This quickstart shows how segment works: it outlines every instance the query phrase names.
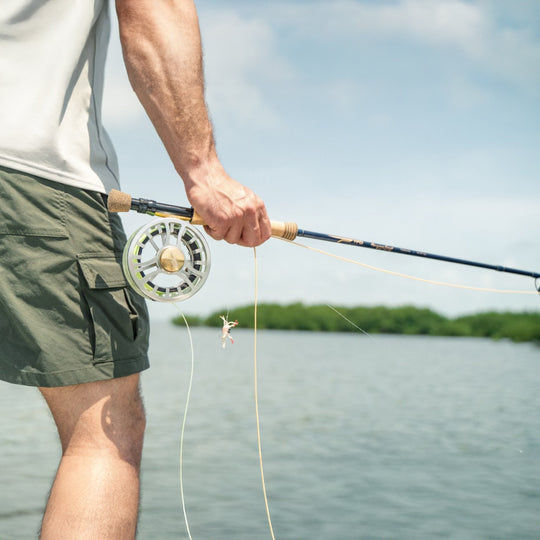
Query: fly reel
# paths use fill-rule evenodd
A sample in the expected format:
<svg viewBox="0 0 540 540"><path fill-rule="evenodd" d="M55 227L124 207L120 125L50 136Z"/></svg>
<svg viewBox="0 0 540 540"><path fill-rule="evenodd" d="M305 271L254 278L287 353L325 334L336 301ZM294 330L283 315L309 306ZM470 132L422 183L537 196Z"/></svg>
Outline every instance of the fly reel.
<svg viewBox="0 0 540 540"><path fill-rule="evenodd" d="M134 232L123 250L123 268L127 281L138 294L153 301L164 302L182 301L194 295L205 284L210 268L210 253L205 239L190 225L176 218L158 218Z"/></svg>

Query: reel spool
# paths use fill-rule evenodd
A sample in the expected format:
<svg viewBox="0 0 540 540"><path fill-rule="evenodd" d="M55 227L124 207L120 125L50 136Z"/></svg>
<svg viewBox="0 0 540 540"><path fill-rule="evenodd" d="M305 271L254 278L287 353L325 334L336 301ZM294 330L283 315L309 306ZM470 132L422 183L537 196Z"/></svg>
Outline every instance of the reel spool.
<svg viewBox="0 0 540 540"><path fill-rule="evenodd" d="M123 268L127 281L138 294L153 301L164 302L172 302L185 300L194 295L205 284L210 268L210 253L205 239L192 226L176 218L159 218L137 230L130 238L124 249L123 256Z"/></svg>

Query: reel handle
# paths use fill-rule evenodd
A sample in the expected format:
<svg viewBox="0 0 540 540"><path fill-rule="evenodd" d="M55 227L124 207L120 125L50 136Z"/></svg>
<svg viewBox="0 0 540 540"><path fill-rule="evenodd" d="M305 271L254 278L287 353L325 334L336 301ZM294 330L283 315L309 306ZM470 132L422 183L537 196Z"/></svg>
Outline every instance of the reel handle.
<svg viewBox="0 0 540 540"><path fill-rule="evenodd" d="M107 202L107 207L110 212L126 212L133 210L138 212L151 214L160 217L174 217L189 221L192 225L205 225L203 218L192 208L182 207L159 203L153 200L137 199L132 198L129 194L113 189L108 193ZM288 222L271 221L272 236L283 238L292 241L297 237L298 231L298 227L296 223Z"/></svg>

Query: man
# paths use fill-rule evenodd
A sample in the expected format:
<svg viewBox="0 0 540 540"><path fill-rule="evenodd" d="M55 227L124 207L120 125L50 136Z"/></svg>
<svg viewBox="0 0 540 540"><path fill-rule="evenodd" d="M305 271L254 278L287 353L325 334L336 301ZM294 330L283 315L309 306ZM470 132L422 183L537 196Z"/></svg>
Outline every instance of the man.
<svg viewBox="0 0 540 540"><path fill-rule="evenodd" d="M147 311L141 299L128 290L118 261L125 239L118 217L107 213L103 194L118 186L116 158L101 124L101 100L105 55L109 26L108 0L4 0L0 6L0 241L0 379L39 387L52 413L62 445L62 457L43 518L41 539L131 539L135 536L139 497L139 473L145 418L139 391L139 373L147 367ZM257 246L270 237L270 223L263 203L253 192L229 177L218 160L204 98L201 46L197 14L192 0L116 0L124 58L131 84L156 128L183 183L190 203L205 220L209 236L245 246Z"/></svg>

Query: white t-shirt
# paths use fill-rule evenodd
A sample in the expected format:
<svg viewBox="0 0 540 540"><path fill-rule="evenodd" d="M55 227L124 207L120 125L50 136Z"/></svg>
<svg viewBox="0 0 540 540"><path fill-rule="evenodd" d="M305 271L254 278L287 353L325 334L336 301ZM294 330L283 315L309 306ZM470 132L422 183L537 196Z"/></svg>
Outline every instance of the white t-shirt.
<svg viewBox="0 0 540 540"><path fill-rule="evenodd" d="M101 110L104 76L104 67L110 28L108 0L0 0L0 165L85 189L107 192L112 188L118 188L118 164L112 144L102 125Z"/></svg>

